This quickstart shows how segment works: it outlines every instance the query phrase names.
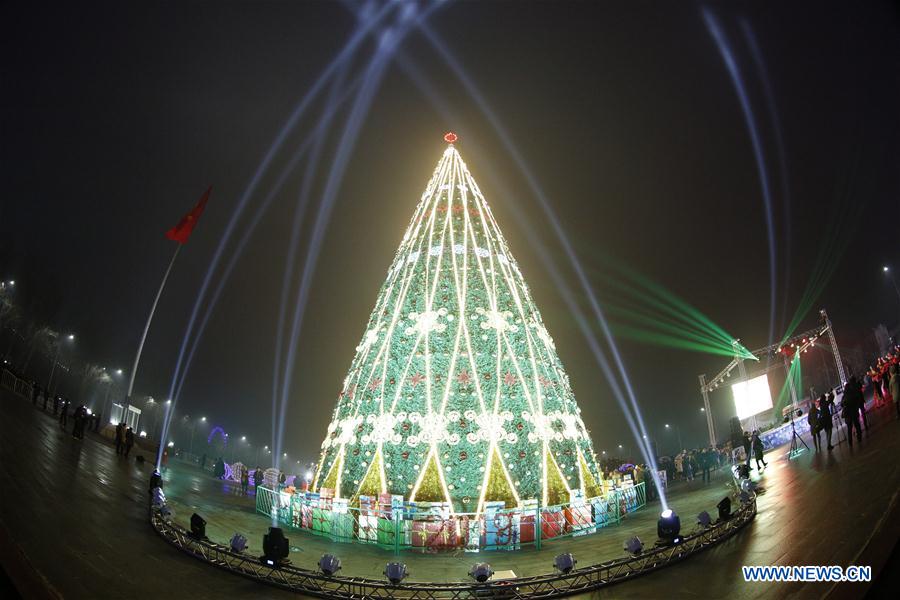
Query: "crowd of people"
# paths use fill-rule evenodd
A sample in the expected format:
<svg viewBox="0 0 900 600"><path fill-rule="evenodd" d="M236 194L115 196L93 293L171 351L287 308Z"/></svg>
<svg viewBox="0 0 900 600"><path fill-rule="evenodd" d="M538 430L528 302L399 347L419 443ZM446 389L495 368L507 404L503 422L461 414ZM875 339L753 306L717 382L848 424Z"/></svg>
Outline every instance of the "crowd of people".
<svg viewBox="0 0 900 600"><path fill-rule="evenodd" d="M900 344L891 351L881 357L868 369L864 383L866 387L871 389L875 408L880 408L894 402L897 418L900 418Z"/></svg>

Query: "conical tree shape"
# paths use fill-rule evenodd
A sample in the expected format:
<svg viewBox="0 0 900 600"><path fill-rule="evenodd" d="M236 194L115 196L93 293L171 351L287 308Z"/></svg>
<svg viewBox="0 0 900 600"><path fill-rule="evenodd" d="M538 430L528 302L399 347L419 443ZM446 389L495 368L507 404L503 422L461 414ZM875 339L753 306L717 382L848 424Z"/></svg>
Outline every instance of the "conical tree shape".
<svg viewBox="0 0 900 600"><path fill-rule="evenodd" d="M590 498L594 498L602 495L602 489L594 476L591 472L583 456L579 451L579 463L581 483L582 490L586 499Z"/></svg>
<svg viewBox="0 0 900 600"><path fill-rule="evenodd" d="M570 499L569 492L570 489L565 480L565 478L553 456L548 451L546 454L546 492L544 505L553 506L569 503Z"/></svg>
<svg viewBox="0 0 900 600"><path fill-rule="evenodd" d="M489 463L484 490L484 501L505 501L505 508L515 508L520 502L513 483L510 479L507 471L496 447L493 447L491 453L492 458ZM483 502L482 503L478 510L483 509Z"/></svg>
<svg viewBox="0 0 900 600"><path fill-rule="evenodd" d="M455 147L450 144L444 152L403 237L345 379L322 448L319 471L328 474L326 480L339 482L341 497L352 497L368 473L363 461L381 448L389 492L408 498L423 472L430 472L433 455L456 511L476 511L491 458L491 448L496 448L521 499L544 498L545 465L544 452L551 453L561 472L555 475L577 487L579 452L587 459L591 471L597 472L591 442L554 344L531 297L530 291L485 199ZM343 451L340 477L329 476Z"/></svg>
<svg viewBox="0 0 900 600"><path fill-rule="evenodd" d="M374 457L368 467L368 470L353 499L353 504L358 505L359 496L377 496L387 490L386 481L383 469L383 463L380 449L376 451Z"/></svg>
<svg viewBox="0 0 900 600"><path fill-rule="evenodd" d="M447 492L438 461L433 451L429 456L426 467L413 491L412 500L420 502L450 502L451 498Z"/></svg>
<svg viewBox="0 0 900 600"><path fill-rule="evenodd" d="M328 473L319 489L323 488L330 489L335 489L335 497L342 497L340 493L341 470L342 471L344 462L343 457L344 455L342 450L338 455L336 462L330 465Z"/></svg>

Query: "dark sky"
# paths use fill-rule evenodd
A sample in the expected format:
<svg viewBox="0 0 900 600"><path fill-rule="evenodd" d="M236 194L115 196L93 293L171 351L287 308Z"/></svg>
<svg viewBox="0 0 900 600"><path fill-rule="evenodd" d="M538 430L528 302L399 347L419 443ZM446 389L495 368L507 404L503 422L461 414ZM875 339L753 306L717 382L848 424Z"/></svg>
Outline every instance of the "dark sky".
<svg viewBox="0 0 900 600"><path fill-rule="evenodd" d="M235 206L290 113L353 33L357 20L340 2L99 2L58 6L11 2L2 9L0 277L18 280L17 300L39 320L76 333L78 358L128 369L155 290L174 246L162 236L212 183L213 196L195 234L181 253L150 333L135 392L164 398L193 301ZM489 103L551 203L586 269L596 272L599 253L612 256L679 294L752 349L769 342L769 259L760 180L748 130L730 76L702 17L702 3L448 2L427 19ZM751 2L708 5L728 35L756 117L772 190L778 271L791 273L789 286L777 281L778 321L790 320L818 255L840 238L848 241L816 306L828 307L842 347L874 351L873 326L897 326L898 302L880 267L900 264L900 20L896 3ZM625 443L624 420L572 317L514 215L523 213L577 285L528 185L483 113L423 36L413 31L401 47L454 117L450 123L394 62L384 74L354 145L328 228L301 337L286 425L288 453L314 460L343 379L404 229L443 149L442 134L449 128L461 134L458 147L495 212L554 338L598 450ZM288 247L289 227L305 167L303 162L290 175L246 247L215 311L184 388L180 407L254 440L269 442L275 329L283 269L291 251L302 264L309 227L298 250ZM727 359L619 341L652 432L673 421L696 443L706 435L696 374L717 372ZM290 156L308 137L326 103L321 95L290 135L250 203L249 215L260 205ZM739 24L744 18L758 39L783 139L784 170L765 88ZM333 123L313 184L317 206L347 114L343 109ZM374 50L367 42L354 55L347 81L363 70ZM719 392L712 403L723 422L733 411L730 394ZM840 222L835 236L827 236L829 220ZM602 297L604 276L591 282ZM804 372L816 377L814 361Z"/></svg>

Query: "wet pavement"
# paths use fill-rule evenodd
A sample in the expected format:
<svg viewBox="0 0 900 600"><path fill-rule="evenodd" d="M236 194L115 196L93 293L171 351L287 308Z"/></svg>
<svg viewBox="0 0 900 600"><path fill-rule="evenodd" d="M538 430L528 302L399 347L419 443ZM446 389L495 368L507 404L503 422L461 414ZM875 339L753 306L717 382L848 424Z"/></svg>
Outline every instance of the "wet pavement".
<svg viewBox="0 0 900 600"><path fill-rule="evenodd" d="M0 556L6 569L27 575L30 562L35 589L49 587L68 598L144 597L148 596L209 598L248 593L263 597L299 597L218 570L180 553L155 535L147 522L146 491L151 465L117 457L112 446L92 433L80 442L59 430L55 420L16 396L0 391L4 417L0 421L0 536L12 539L25 561ZM780 598L861 597L866 589L863 584L789 583L743 583L741 565L871 565L876 573L900 537L900 470L896 458L900 449L900 428L891 408L871 415L872 435L850 449L845 441L831 453L805 453L791 461L785 460L786 446L767 454L769 465L758 481L767 489L758 499L759 516L748 527L724 543L672 567L587 595L596 598ZM634 534L652 545L659 505L654 503L591 536L548 541L541 550L424 555L406 551L398 558L409 565L412 580L463 580L471 563L485 559L497 570L512 569L518 576L551 572L554 555L573 551L581 566L623 556L622 541ZM193 511L207 519L207 536L224 543L237 531L249 537L251 552L257 552L269 520L255 512L254 495L240 496L238 486L219 481L193 467L174 463L166 474L165 488L178 522L186 525ZM305 532L289 531L293 563L311 569L323 553L331 552L342 558L343 574L380 578L384 563L399 559L390 551L355 544L337 543ZM697 513L705 509L715 516L715 504L725 495L728 476L720 475L707 485L698 480L672 488L669 504L682 516L683 532L692 529Z"/></svg>

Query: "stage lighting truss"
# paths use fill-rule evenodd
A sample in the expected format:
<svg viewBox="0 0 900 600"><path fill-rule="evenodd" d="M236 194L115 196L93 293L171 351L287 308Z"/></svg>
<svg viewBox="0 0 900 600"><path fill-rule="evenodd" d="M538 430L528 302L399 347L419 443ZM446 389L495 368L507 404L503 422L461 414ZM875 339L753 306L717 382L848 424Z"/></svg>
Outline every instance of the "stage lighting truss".
<svg viewBox="0 0 900 600"><path fill-rule="evenodd" d="M268 565L245 553L235 552L227 545L194 539L185 528L168 520L156 509L150 509L150 523L163 539L180 550L212 565L245 577L310 596L344 600L367 598L415 597L420 600L444 600L478 596L518 599L539 597L546 598L589 592L672 564L728 539L753 520L756 514L755 497L747 503L740 505L730 519L684 536L682 544L652 548L639 554L575 569L568 573L558 573L518 578L514 580L474 582L459 581L434 583L424 582L390 584L381 579L339 576L329 577L314 570L298 568L290 564Z"/></svg>

